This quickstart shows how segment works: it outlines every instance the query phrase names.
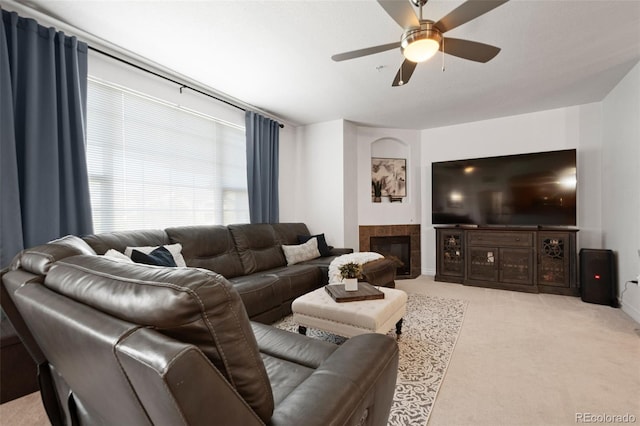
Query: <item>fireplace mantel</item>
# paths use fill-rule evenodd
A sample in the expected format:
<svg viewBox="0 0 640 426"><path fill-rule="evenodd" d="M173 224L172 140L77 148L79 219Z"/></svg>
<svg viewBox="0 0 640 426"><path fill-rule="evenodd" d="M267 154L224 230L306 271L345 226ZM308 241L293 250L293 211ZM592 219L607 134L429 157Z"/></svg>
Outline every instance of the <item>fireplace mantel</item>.
<svg viewBox="0 0 640 426"><path fill-rule="evenodd" d="M396 279L417 278L421 273L421 260L420 237L420 225L412 224L406 225L375 225L359 226L359 250L363 252L366 251L371 251L371 237L388 237L406 236L410 237L410 266L408 275L398 275Z"/></svg>

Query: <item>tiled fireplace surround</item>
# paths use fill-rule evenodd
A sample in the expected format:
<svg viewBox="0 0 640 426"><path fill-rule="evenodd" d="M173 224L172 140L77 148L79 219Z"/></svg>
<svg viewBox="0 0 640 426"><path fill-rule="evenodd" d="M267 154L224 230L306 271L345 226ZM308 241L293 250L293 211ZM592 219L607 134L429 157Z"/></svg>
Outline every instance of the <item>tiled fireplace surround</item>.
<svg viewBox="0 0 640 426"><path fill-rule="evenodd" d="M359 226L359 250L362 252L371 251L371 237L389 237L406 236L410 237L410 270L409 275L398 275L397 279L417 278L421 273L421 260L420 237L420 225L412 224L406 225L379 225Z"/></svg>

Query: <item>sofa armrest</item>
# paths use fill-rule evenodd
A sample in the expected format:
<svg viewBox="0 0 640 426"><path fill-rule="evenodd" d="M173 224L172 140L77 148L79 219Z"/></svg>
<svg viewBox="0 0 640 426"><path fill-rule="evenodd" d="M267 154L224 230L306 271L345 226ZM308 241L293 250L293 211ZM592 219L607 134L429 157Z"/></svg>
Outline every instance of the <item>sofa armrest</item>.
<svg viewBox="0 0 640 426"><path fill-rule="evenodd" d="M304 424L308 426L317 425L386 425L394 396L398 365L398 347L394 339L388 336L377 334L365 334L351 338L344 343L276 407L270 424L274 426Z"/></svg>
<svg viewBox="0 0 640 426"><path fill-rule="evenodd" d="M382 286L391 288L395 288L395 281L397 265L396 263L388 258L382 258L363 264L363 280L374 286Z"/></svg>
<svg viewBox="0 0 640 426"><path fill-rule="evenodd" d="M223 423L230 425L262 425L263 423L251 408L198 348L194 346L174 340L148 328L140 328L124 338L115 346L114 351L127 378L136 392L136 396L154 425L199 425Z"/></svg>
<svg viewBox="0 0 640 426"><path fill-rule="evenodd" d="M353 249L349 248L331 248L331 255L334 256L339 256L345 254L353 253L354 251Z"/></svg>

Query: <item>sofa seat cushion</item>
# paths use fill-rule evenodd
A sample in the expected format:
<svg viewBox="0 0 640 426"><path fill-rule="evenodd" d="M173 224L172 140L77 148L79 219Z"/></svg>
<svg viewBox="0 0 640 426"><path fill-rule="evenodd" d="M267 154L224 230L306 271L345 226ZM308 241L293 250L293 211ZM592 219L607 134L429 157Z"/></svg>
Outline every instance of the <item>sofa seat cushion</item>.
<svg viewBox="0 0 640 426"><path fill-rule="evenodd" d="M251 321L251 325L261 354L266 354L271 356L300 364L310 368L317 368L339 347L332 343L316 339L311 339L306 336L290 332L267 325Z"/></svg>
<svg viewBox="0 0 640 426"><path fill-rule="evenodd" d="M287 424L310 424L309 419L320 419L324 407L331 407L332 417L316 424L354 425L358 424L377 425L386 425L390 406L393 400L398 368L398 349L394 339L380 334L365 334L348 339L340 346L298 386L289 393L276 407L270 425ZM286 381L281 386L286 386Z"/></svg>
<svg viewBox="0 0 640 426"><path fill-rule="evenodd" d="M153 328L170 337L198 346L262 420L266 422L270 419L274 407L270 383L245 308L238 293L228 281L220 275L203 269L185 268L169 268L137 264L124 264L99 256L74 256L52 265L45 279L45 286L52 290L93 308L125 321Z"/></svg>
<svg viewBox="0 0 640 426"><path fill-rule="evenodd" d="M235 289L239 294L245 306L247 313L251 318L280 306L282 297L281 291L279 287L275 285L278 280L276 276L253 274L254 275L236 277L229 280Z"/></svg>
<svg viewBox="0 0 640 426"><path fill-rule="evenodd" d="M276 406L283 400L313 373L338 347L334 344L278 329L267 325L251 322L259 349L269 377Z"/></svg>
<svg viewBox="0 0 640 426"><path fill-rule="evenodd" d="M321 273L321 281L320 285L324 285L328 284L328 276L329 266L332 260L339 256L331 256L327 257L321 257L300 263L300 265L308 265L313 266L319 269Z"/></svg>
<svg viewBox="0 0 640 426"><path fill-rule="evenodd" d="M312 374L314 369L293 362L263 354L261 354L270 382L275 405L277 406L283 400Z"/></svg>
<svg viewBox="0 0 640 426"><path fill-rule="evenodd" d="M318 266L297 264L291 266L271 269L263 272L264 275L277 277L275 284L277 293L281 295L281 302L288 302L321 286L322 280L321 272Z"/></svg>

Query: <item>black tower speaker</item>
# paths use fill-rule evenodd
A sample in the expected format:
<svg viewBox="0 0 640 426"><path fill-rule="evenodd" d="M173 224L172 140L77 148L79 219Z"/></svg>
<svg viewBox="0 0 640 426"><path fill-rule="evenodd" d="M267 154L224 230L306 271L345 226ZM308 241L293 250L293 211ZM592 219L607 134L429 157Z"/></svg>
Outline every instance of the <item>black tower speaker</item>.
<svg viewBox="0 0 640 426"><path fill-rule="evenodd" d="M580 268L580 277L581 297L584 302L607 305L614 307L618 307L617 296L617 280L615 266L615 260L613 251L601 249L581 249L579 254Z"/></svg>

